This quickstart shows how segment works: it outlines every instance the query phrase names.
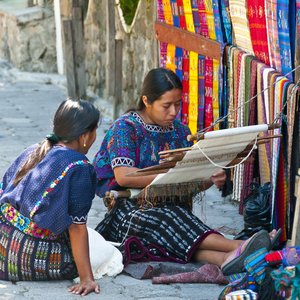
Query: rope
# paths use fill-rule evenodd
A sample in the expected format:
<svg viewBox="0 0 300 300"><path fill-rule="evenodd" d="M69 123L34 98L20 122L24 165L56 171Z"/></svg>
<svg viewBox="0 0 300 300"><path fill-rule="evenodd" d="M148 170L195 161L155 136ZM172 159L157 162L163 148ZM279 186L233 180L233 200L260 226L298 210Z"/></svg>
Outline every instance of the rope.
<svg viewBox="0 0 300 300"><path fill-rule="evenodd" d="M245 101L243 105L240 105L236 108L232 110L227 114L221 118L219 118L209 126L205 128L198 132L198 134L204 133L208 131L212 128L219 123L224 121L229 115L239 110L247 104L256 98L257 98L258 95L260 95L271 88L272 86L277 84L280 81L276 81L271 85L270 85L249 99L250 100ZM286 76L294 72L299 68L300 68L300 65L299 65L289 72L282 76ZM295 85L296 86L300 87L299 82L300 81L299 79ZM281 112L278 114L282 113L282 109Z"/></svg>
<svg viewBox="0 0 300 300"><path fill-rule="evenodd" d="M250 156L252 154L253 150L257 148L257 135L254 143L251 149L247 155L247 156L243 158L240 162L234 165L230 166L223 166L216 163L205 153L198 143L197 146L200 151L206 158L212 164L217 167L225 169L232 169L240 165L246 161Z"/></svg>

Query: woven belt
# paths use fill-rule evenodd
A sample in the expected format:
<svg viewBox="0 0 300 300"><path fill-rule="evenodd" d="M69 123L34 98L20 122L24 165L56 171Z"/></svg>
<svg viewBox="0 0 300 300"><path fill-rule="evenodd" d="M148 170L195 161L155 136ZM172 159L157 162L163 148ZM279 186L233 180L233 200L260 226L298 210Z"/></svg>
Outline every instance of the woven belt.
<svg viewBox="0 0 300 300"><path fill-rule="evenodd" d="M24 216L11 205L7 203L3 203L1 207L1 211L3 216L7 221L9 223L13 226L15 227L25 234L29 235L33 237L44 239L54 240L58 238L58 236L53 233L49 230L47 229L43 229L39 228L37 224L28 218Z"/></svg>

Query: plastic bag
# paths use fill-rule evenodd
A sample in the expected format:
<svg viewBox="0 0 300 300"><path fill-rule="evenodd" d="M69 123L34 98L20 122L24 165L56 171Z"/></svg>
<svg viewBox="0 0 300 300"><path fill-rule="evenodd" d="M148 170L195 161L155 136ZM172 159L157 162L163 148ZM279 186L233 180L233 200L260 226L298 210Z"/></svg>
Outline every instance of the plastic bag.
<svg viewBox="0 0 300 300"><path fill-rule="evenodd" d="M261 186L253 182L250 187L252 191L248 197L244 201L244 208L243 212L244 220L244 230L237 235L234 239L246 239L250 237L255 233L263 229L269 231L271 228L271 186L270 181Z"/></svg>

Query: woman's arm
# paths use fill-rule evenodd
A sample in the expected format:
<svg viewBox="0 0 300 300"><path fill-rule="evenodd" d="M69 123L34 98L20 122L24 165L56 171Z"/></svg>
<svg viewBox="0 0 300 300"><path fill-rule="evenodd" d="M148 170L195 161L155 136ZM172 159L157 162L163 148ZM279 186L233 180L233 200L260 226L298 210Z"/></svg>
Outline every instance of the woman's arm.
<svg viewBox="0 0 300 300"><path fill-rule="evenodd" d="M100 293L100 287L94 280L90 262L89 253L88 234L86 224L76 224L72 223L69 228L69 233L72 251L75 262L78 272L80 279L80 283L71 287L69 290L71 292L79 295L84 296L91 292Z"/></svg>
<svg viewBox="0 0 300 300"><path fill-rule="evenodd" d="M119 166L121 167L116 167L114 168L114 172L115 178L118 184L123 187L134 188L143 188L150 184L153 181L157 175L151 175L134 177L132 176L126 176L126 174L134 172L140 169L133 167L127 167Z"/></svg>

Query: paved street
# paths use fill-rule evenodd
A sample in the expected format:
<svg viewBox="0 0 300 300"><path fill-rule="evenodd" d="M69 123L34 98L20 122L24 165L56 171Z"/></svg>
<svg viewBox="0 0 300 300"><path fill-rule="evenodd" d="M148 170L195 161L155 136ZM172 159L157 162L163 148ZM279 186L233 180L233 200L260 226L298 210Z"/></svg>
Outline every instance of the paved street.
<svg viewBox="0 0 300 300"><path fill-rule="evenodd" d="M28 146L42 140L51 130L51 118L59 104L67 96L63 78L55 75L22 73L14 69L9 69L5 62L0 62L0 168L0 174L1 178L9 165L20 152ZM209 284L187 284L153 285L150 280L137 280L122 274L114 278L106 277L99 280L101 291L100 295L90 294L87 299L153 299L157 300L164 299L189 299L212 300L217 299L222 287L217 285ZM242 227L242 217L237 214L238 207L227 200L223 200L217 190L213 187L206 192L205 199L201 204L195 204L195 214L206 221L213 228L223 228L225 232L238 232ZM79 297L71 295L66 289L73 283L70 281L48 282L20 282L14 283L0 281L0 299L75 299ZM103 105L104 101L96 100L96 104L104 110L103 121L98 130L98 138L87 156L91 159L97 150L109 124L111 108ZM89 215L88 225L94 228L103 217L105 210L101 200L96 197Z"/></svg>

